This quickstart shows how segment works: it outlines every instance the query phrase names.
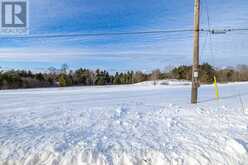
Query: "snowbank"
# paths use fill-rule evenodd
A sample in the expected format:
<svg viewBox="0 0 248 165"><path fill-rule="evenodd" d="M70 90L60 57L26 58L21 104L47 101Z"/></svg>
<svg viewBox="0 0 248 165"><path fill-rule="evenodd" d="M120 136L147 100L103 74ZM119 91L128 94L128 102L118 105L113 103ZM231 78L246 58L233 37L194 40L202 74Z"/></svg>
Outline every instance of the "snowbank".
<svg viewBox="0 0 248 165"><path fill-rule="evenodd" d="M75 88L31 90L5 91L0 91L0 164L9 165L123 165L174 165L215 164L245 165L248 161L248 116L243 113L237 97L228 97L236 94L235 89L240 90L244 93L248 92L248 84L238 86L230 85L220 86L221 96L229 98L218 101L204 101L214 97L214 90L209 86L205 86L200 89L200 98L201 104L193 106L188 103L189 99L190 86L169 88L162 85L155 88L151 85L140 85L112 87ZM248 96L241 96L245 104Z"/></svg>
<svg viewBox="0 0 248 165"><path fill-rule="evenodd" d="M161 80L151 81L147 81L135 84L135 85L142 86L142 85L144 86L159 85L174 86L186 86L191 85L191 82L190 81L182 80L178 80L170 79L168 80Z"/></svg>

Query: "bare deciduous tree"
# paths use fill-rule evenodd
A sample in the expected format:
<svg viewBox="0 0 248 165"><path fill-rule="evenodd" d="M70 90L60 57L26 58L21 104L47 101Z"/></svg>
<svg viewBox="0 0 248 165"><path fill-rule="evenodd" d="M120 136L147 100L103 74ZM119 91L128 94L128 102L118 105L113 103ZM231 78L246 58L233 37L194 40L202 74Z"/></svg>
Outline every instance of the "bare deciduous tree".
<svg viewBox="0 0 248 165"><path fill-rule="evenodd" d="M157 70L153 70L151 76L151 78L153 82L154 87L156 84L157 86L157 80L158 80L161 73L159 69L155 69Z"/></svg>

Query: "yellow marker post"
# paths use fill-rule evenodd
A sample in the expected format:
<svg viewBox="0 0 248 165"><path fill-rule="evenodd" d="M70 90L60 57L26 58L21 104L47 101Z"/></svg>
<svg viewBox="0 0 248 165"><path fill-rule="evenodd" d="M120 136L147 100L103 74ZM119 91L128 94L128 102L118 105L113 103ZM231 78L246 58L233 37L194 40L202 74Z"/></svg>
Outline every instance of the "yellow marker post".
<svg viewBox="0 0 248 165"><path fill-rule="evenodd" d="M219 89L218 88L216 76L214 76L214 86L216 94L216 98L219 99Z"/></svg>

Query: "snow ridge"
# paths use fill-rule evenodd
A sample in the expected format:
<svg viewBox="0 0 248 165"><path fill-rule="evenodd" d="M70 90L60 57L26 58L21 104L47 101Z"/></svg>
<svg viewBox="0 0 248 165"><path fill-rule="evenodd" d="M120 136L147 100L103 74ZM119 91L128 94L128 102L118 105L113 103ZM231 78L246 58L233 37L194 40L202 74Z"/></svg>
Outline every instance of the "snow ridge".
<svg viewBox="0 0 248 165"><path fill-rule="evenodd" d="M216 102L207 102L194 106L184 103L187 95L188 87L182 88L170 88L158 87L150 89L134 86L128 86L118 90L114 87L85 89L85 88L57 90L43 89L41 93L34 93L24 90L17 91L13 94L4 92L0 96L0 164L7 165L168 165L207 165L211 164L244 165L248 162L248 116L244 114L234 97L229 100ZM209 85L201 89L205 96L209 95ZM220 88L224 92L230 93L226 85ZM248 90L248 86L244 85L243 90Z"/></svg>

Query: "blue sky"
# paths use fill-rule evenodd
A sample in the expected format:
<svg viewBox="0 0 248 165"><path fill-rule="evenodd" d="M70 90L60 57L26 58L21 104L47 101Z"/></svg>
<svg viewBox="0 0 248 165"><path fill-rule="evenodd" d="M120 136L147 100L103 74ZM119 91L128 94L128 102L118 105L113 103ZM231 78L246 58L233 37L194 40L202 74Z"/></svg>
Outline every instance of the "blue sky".
<svg viewBox="0 0 248 165"><path fill-rule="evenodd" d="M63 63L67 63L73 69L81 67L106 69L112 71L125 71L130 69L148 71L158 68L163 69L171 65L191 64L192 56L192 32L186 32L184 33L156 34L157 35L137 35L97 37L34 39L0 39L0 66L7 68L41 70L51 66L60 67ZM176 1L168 0L134 0L130 1L118 0L29 0L30 8L29 18L31 35L83 33L121 32L178 29L193 29L193 0L180 0ZM248 32L231 32L224 35L217 35L213 36L213 57L210 52L210 43L206 33L201 33L201 62L207 62L219 66L228 66L240 64L246 64L248 60ZM206 2L208 2L211 25L214 28L239 28L248 27L248 0L202 0L202 4L201 27L207 27Z"/></svg>

